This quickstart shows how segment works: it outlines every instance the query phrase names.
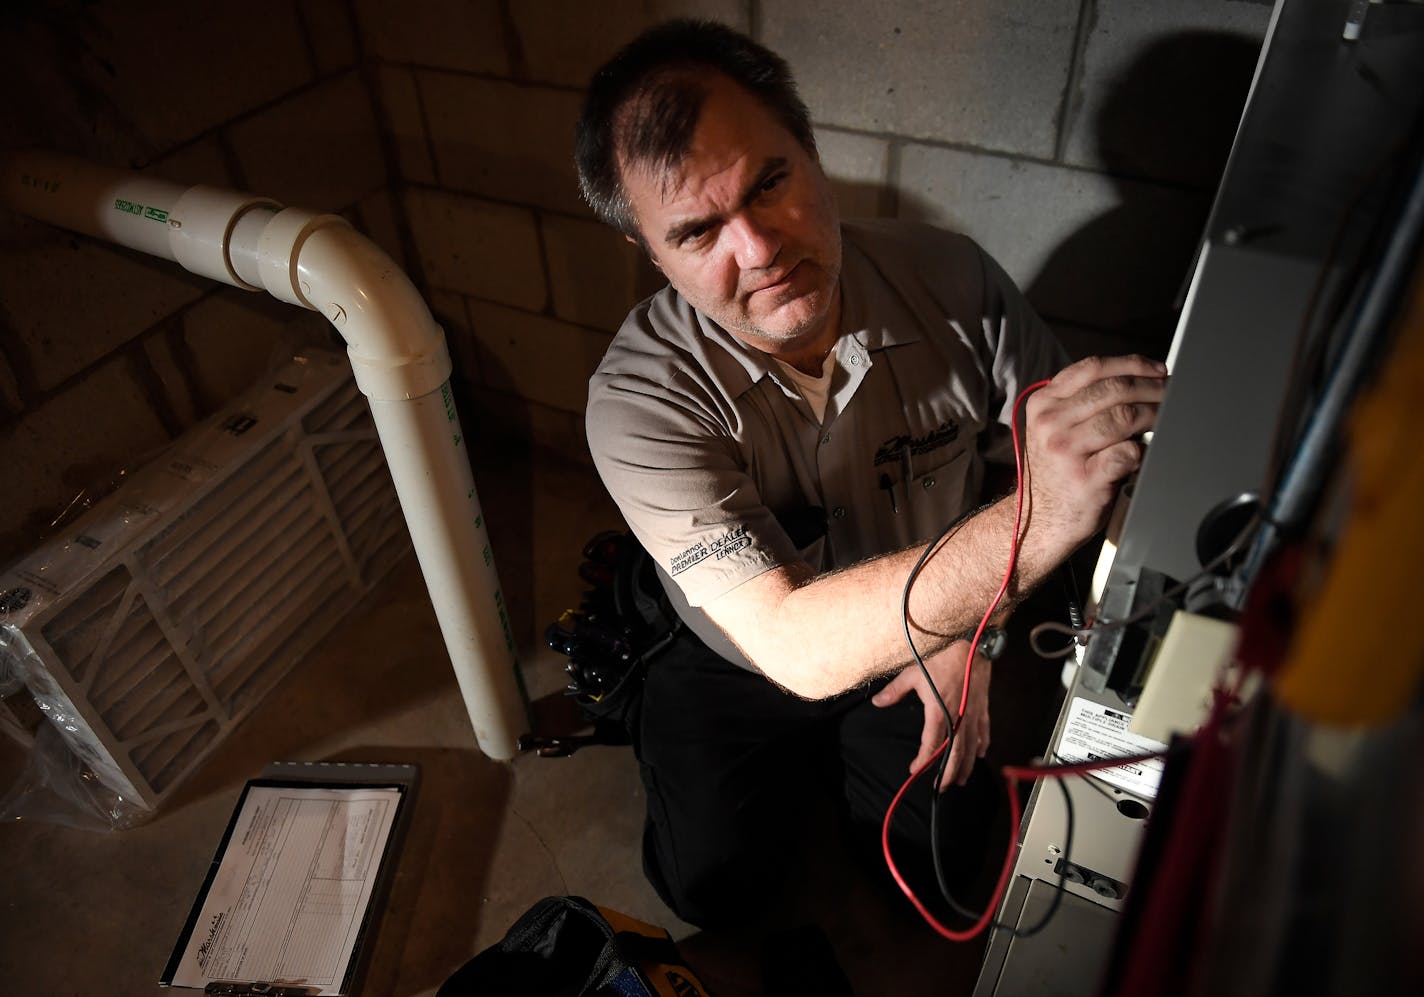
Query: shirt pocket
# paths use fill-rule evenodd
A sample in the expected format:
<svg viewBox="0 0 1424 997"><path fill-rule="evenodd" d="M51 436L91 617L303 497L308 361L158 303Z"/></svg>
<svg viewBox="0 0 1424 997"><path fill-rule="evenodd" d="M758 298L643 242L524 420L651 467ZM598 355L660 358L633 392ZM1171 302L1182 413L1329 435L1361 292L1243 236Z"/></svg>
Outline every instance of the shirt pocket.
<svg viewBox="0 0 1424 997"><path fill-rule="evenodd" d="M908 512L911 525L910 542L923 542L934 536L972 507L977 497L973 492L971 477L974 467L972 450L964 449L936 466L913 477L901 486L902 508Z"/></svg>

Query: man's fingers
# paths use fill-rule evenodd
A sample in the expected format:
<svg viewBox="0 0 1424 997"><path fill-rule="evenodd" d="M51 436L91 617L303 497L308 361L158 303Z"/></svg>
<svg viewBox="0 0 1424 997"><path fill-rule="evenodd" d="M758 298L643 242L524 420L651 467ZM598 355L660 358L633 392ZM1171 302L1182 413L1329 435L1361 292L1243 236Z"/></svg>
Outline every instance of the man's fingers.
<svg viewBox="0 0 1424 997"><path fill-rule="evenodd" d="M1143 453L1141 445L1131 440L1125 440L1096 452L1088 458L1086 465L1090 474L1096 478L1110 482L1119 481L1137 470L1143 460Z"/></svg>
<svg viewBox="0 0 1424 997"><path fill-rule="evenodd" d="M1031 439L1037 433L1040 439L1035 441L1051 451L1088 452L1146 431L1154 425L1166 387L1161 379L1115 379L1111 381L1097 382L1066 398L1045 399L1029 429Z"/></svg>
<svg viewBox="0 0 1424 997"><path fill-rule="evenodd" d="M885 707L898 702L909 692L914 688L914 676L910 674L908 670L902 670L902 672L894 678L884 687L872 697L871 702L878 707Z"/></svg>
<svg viewBox="0 0 1424 997"><path fill-rule="evenodd" d="M1139 355L1126 355L1110 357L1087 357L1065 368L1054 377L1046 389L1055 395L1064 396L1070 395L1097 381L1120 376L1161 379L1167 374L1166 365Z"/></svg>
<svg viewBox="0 0 1424 997"><path fill-rule="evenodd" d="M972 770L975 754L969 739L958 733L950 750L950 757L943 779L938 788L941 792L953 785L964 785Z"/></svg>
<svg viewBox="0 0 1424 997"><path fill-rule="evenodd" d="M947 736L947 730L943 717L937 706L925 702L923 724L919 749L915 758L911 765L911 773L915 772L931 758Z"/></svg>
<svg viewBox="0 0 1424 997"><path fill-rule="evenodd" d="M1117 484L1138 468L1143 455L1136 437L1154 427L1167 384L1164 366L1140 356L1085 359L1064 369L1049 385L1029 398L1026 428L1026 460L1034 520L1046 541L1061 547L1082 541L1100 526Z"/></svg>

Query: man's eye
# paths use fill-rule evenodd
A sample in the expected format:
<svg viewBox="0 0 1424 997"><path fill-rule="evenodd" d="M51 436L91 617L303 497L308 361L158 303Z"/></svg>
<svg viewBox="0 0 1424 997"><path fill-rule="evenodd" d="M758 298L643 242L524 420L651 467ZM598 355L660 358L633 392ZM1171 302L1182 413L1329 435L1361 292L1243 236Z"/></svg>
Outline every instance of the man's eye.
<svg viewBox="0 0 1424 997"><path fill-rule="evenodd" d="M710 231L711 227L707 225L700 225L683 233L681 241L682 245L693 245L703 240Z"/></svg>
<svg viewBox="0 0 1424 997"><path fill-rule="evenodd" d="M782 173L778 173L766 179L759 188L760 192L765 193L771 192L779 186L786 179L786 174Z"/></svg>

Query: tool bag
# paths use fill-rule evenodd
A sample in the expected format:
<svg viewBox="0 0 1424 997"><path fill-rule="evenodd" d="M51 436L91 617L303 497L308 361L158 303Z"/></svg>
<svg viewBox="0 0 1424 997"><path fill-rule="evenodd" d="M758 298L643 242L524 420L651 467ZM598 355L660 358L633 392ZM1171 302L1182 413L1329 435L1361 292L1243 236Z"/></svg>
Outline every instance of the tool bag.
<svg viewBox="0 0 1424 997"><path fill-rule="evenodd" d="M577 610L567 610L544 634L549 647L569 657L567 694L573 697L582 714L595 727L593 737L578 740L564 739L569 751L578 743L629 744L637 724L644 676L649 663L670 644L683 625L666 597L651 558L630 532L606 531L595 536L585 545L579 574L589 585Z"/></svg>
<svg viewBox="0 0 1424 997"><path fill-rule="evenodd" d="M682 959L668 932L576 896L551 896L539 901L515 922L501 941L477 954L442 984L435 997L678 997L711 997Z"/></svg>

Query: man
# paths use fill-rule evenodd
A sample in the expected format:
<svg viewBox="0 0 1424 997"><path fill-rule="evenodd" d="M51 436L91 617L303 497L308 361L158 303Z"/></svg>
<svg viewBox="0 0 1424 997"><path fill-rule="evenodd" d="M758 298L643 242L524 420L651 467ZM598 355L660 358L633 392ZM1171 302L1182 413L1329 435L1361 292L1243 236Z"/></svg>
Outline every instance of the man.
<svg viewBox="0 0 1424 997"><path fill-rule="evenodd" d="M1164 388L1165 368L1139 357L1086 361L1063 370L1061 351L998 266L966 238L903 222L840 223L806 113L782 59L723 26L679 20L645 32L594 76L579 124L577 156L582 193L598 214L644 248L671 285L633 309L591 382L586 426L600 476L654 562L689 631L648 672L638 752L648 796L644 867L661 896L682 918L705 926L730 922L766 894L805 846L803 783L827 766L841 783L843 815L875 838L887 805L911 769L926 761L947 734L937 696L912 662L907 625L941 692L957 709L971 632L999 589L1013 539L1014 497L995 501L965 520L922 568L903 615L901 601L910 571L935 533L980 502L987 464L1013 465L1007 426L1019 391L1052 376L1026 403L1027 512L1006 610L1098 529L1118 484L1141 459L1133 437L1150 427ZM977 655L966 713L957 727L945 785L964 786L988 745L988 661ZM928 789L907 799L902 848L928 853ZM956 858L973 867L994 862L981 838Z"/></svg>

